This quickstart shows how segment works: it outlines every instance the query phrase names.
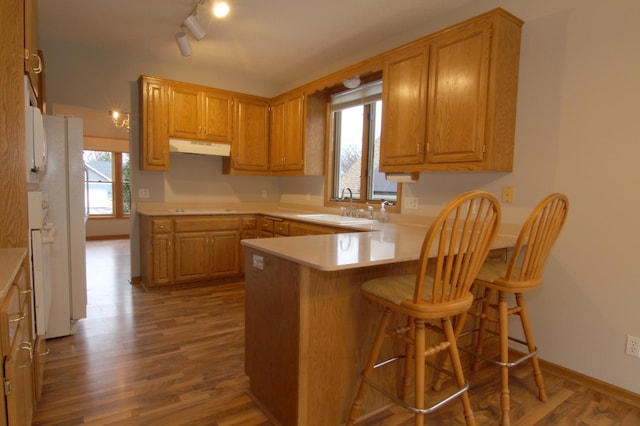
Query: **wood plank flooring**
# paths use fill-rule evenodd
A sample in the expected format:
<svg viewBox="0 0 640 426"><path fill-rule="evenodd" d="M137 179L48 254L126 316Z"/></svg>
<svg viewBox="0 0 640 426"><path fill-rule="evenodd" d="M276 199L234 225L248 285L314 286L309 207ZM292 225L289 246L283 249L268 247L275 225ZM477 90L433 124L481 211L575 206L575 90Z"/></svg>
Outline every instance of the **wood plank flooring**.
<svg viewBox="0 0 640 426"><path fill-rule="evenodd" d="M34 416L33 425L273 425L248 396L248 379L244 373L244 283L166 291L145 292L142 288L129 284L129 240L111 240L87 242L88 318L81 320L76 335L48 340L50 352L46 362L44 388ZM538 402L529 367L521 366L511 375L512 425L640 425L640 410L589 388L545 371L545 378L549 400L544 403ZM470 395L478 425L496 425L499 418L499 372L490 366L468 377L472 387ZM463 425L459 402L453 402L428 418L428 424L447 425ZM362 424L373 425L413 425L412 416L399 410L390 410Z"/></svg>

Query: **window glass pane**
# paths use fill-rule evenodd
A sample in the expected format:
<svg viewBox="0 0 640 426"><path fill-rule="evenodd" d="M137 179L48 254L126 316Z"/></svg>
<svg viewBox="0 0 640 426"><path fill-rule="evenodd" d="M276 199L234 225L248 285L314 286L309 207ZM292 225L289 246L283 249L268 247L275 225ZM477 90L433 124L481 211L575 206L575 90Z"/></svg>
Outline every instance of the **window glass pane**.
<svg viewBox="0 0 640 426"><path fill-rule="evenodd" d="M123 214L129 214L131 207L130 180L130 174L129 153L122 153L122 171L123 201Z"/></svg>
<svg viewBox="0 0 640 426"><path fill-rule="evenodd" d="M370 183L369 188L371 188L369 195L369 199L379 201L386 200L395 202L397 198L397 182L390 182L385 179L385 174L380 172L379 168L380 160L380 142L381 128L382 106L382 101L377 101L374 106L374 120L372 124L372 136L371 140L373 141L372 156L369 168L372 172L370 175Z"/></svg>
<svg viewBox="0 0 640 426"><path fill-rule="evenodd" d="M361 175L363 120L363 113L364 107L361 105L340 110L335 113L340 116L335 120L339 125L339 130L337 133L336 150L336 154L339 170L337 186L337 197L341 196L342 189L349 187L352 190L354 199L360 199Z"/></svg>
<svg viewBox="0 0 640 426"><path fill-rule="evenodd" d="M88 207L89 215L114 215L113 200L113 156L111 152L95 151L85 151L83 153L84 162L87 172L85 175L85 183L88 188L87 195L85 201L85 207Z"/></svg>

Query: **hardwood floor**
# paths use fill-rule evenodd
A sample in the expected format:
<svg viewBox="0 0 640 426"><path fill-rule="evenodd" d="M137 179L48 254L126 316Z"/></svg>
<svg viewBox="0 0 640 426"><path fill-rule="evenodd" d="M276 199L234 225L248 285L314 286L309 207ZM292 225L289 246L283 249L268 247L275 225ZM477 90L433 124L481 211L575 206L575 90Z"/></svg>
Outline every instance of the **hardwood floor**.
<svg viewBox="0 0 640 426"><path fill-rule="evenodd" d="M141 288L129 284L129 240L110 240L87 242L88 317L80 321L76 335L47 341L51 352L46 361L44 388L34 416L35 425L273 425L248 396L248 379L244 374L244 298L243 283L165 291L146 292ZM544 371L549 400L544 403L538 402L529 368L525 365L516 369L511 375L512 425L640 425L640 409L602 394L584 385ZM470 396L478 425L496 425L499 418L499 374L497 368L489 367L467 377L471 384ZM449 425L464 425L460 410L460 403L456 401L429 417L428 424ZM411 415L395 409L363 423L369 425L413 425Z"/></svg>

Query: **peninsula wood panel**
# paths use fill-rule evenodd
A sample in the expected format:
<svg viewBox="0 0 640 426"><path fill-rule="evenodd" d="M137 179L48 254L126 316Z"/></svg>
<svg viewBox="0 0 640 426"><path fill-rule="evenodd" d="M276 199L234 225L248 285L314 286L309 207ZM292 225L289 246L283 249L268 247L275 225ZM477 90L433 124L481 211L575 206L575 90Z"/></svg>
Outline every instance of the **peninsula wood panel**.
<svg viewBox="0 0 640 426"><path fill-rule="evenodd" d="M358 379L381 314L379 308L361 298L360 285L368 279L386 275L415 272L416 262L411 262L330 272L316 270L248 247L246 253L246 312L245 363L252 393L280 423L286 426L316 424L336 425L344 423L358 384ZM365 409L384 406L388 401L378 394L372 393L365 399ZM396 370L383 371L383 382L393 388L396 383ZM260 270L252 266L254 254L263 258L264 269Z"/></svg>

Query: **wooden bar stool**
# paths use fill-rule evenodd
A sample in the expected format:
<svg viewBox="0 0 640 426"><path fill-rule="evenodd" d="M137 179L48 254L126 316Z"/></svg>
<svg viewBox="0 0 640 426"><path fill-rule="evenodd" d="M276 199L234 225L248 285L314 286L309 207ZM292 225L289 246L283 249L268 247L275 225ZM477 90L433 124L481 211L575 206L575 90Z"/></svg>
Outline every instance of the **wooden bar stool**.
<svg viewBox="0 0 640 426"><path fill-rule="evenodd" d="M469 290L496 236L500 221L500 206L494 196L482 191L472 191L456 197L442 210L428 229L422 246L417 274L383 277L366 281L362 286L362 293L365 298L383 306L383 314L346 424L352 425L358 417L366 390L370 386L415 414L415 425L424 425L424 416L455 398L461 396L466 424L474 426L475 422L467 391L468 386L463 373L451 318L466 312L473 302L473 296ZM453 372L447 372L456 379L457 389L451 394L429 407L425 407L425 358L440 353L448 353L453 361ZM404 358L403 386L400 392L390 392L372 378L374 370L391 364ZM397 338L404 344L404 353L381 362L377 362L386 336ZM407 316L406 326L388 329L392 312ZM438 343L426 346L426 328L443 333L443 337ZM414 403L409 403L411 375L413 369Z"/></svg>
<svg viewBox="0 0 640 426"><path fill-rule="evenodd" d="M568 199L564 194L555 193L546 197L533 209L521 230L512 254L507 262L487 261L482 267L474 284L484 287L484 296L480 299L481 307L479 311L470 310L469 314L479 318L478 328L470 332L477 332L476 348L473 352L473 369L478 371L480 358L501 366L501 425L510 425L509 368L531 359L533 372L539 395L539 399L545 402L547 398L542 375L524 297L524 293L538 288L543 282L542 271L549 253L564 224L568 209ZM500 353L499 359L487 357L483 354L483 345L489 321L498 323L498 329ZM519 315L525 340L509 337L508 320L509 315ZM526 347L527 353L515 360L509 361L509 339ZM512 294L516 305L509 308L508 301ZM435 387L438 388L444 377L441 373Z"/></svg>

